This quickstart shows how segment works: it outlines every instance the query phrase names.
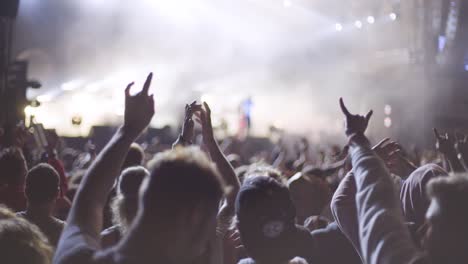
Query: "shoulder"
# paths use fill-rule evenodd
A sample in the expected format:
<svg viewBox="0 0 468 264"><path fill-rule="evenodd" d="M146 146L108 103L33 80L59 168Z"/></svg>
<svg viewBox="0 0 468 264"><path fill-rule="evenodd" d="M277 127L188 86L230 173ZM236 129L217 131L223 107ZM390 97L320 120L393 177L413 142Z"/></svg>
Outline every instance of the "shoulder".
<svg viewBox="0 0 468 264"><path fill-rule="evenodd" d="M99 241L96 241L93 237L89 235L82 229L75 225L71 225L64 229L64 230L57 248L53 263L62 264L89 263L93 263L92 259L94 254L99 248Z"/></svg>

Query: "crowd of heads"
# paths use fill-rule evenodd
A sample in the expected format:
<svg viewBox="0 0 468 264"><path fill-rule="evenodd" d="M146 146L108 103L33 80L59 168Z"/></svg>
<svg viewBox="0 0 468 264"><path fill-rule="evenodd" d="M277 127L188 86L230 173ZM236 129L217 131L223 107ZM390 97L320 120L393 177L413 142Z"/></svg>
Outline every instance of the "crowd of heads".
<svg viewBox="0 0 468 264"><path fill-rule="evenodd" d="M132 83L125 90L125 121L99 154L92 145L82 149L73 149L62 144L44 148L28 145L24 140L11 144L2 141L0 153L0 262L32 264L61 263L137 263L218 264L255 263L262 264L319 263L466 263L468 259L468 211L463 204L468 198L468 177L466 173L466 140L457 142L436 132L437 154L411 153L398 143L385 139L372 147L365 134L372 112L364 116L351 114L340 100L346 123L344 134L349 141L344 147L311 145L304 136L296 142L297 153L287 153L288 147L282 141L270 143L274 148L257 149L252 155L246 155L242 149L248 147L247 139L216 138L211 122L211 111L208 105L194 102L186 106L184 123L180 134L173 146L160 144L159 140L135 143L154 115L153 95L148 94L152 77L151 73L140 92L135 95L129 93ZM225 149L223 142L236 146ZM201 138L199 144L194 144L197 134Z"/></svg>

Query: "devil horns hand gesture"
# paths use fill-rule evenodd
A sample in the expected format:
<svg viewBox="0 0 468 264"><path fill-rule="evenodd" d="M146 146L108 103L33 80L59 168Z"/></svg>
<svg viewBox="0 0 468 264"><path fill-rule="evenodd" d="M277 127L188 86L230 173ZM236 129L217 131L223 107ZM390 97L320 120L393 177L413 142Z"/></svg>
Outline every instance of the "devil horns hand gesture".
<svg viewBox="0 0 468 264"><path fill-rule="evenodd" d="M135 138L147 127L151 120L155 112L154 107L154 102L153 95L148 94L153 74L151 72L147 78L145 82L142 90L135 95L130 95L130 89L134 83L130 83L125 90L125 108L124 123L123 128L125 133Z"/></svg>
<svg viewBox="0 0 468 264"><path fill-rule="evenodd" d="M356 134L364 134L364 133L367 128L370 119L373 113L372 109L365 115L367 116L355 115L351 114L345 106L342 98L340 98L339 103L340 101L340 106L342 111L345 116L345 134L349 137Z"/></svg>

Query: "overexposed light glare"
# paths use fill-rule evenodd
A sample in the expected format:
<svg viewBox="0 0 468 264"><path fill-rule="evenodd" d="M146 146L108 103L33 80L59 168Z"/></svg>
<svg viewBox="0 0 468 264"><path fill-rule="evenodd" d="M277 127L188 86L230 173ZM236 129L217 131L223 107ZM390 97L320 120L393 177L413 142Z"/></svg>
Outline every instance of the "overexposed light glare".
<svg viewBox="0 0 468 264"><path fill-rule="evenodd" d="M392 119L390 117L386 117L384 120L384 126L388 128L391 127L392 123Z"/></svg>
<svg viewBox="0 0 468 264"><path fill-rule="evenodd" d="M71 91L76 89L80 87L83 83L83 81L81 80L71 80L73 81L66 82L61 85L61 89L64 91Z"/></svg>
<svg viewBox="0 0 468 264"><path fill-rule="evenodd" d="M44 95L40 95L35 98L41 103L45 103L50 102L53 98L54 97L50 94L42 94Z"/></svg>
<svg viewBox="0 0 468 264"><path fill-rule="evenodd" d="M343 28L342 24L338 23L336 23L335 26L335 30L338 31L342 31Z"/></svg>
<svg viewBox="0 0 468 264"><path fill-rule="evenodd" d="M284 0L283 2L283 6L287 8L291 6L292 4L293 3L289 0Z"/></svg>
<svg viewBox="0 0 468 264"><path fill-rule="evenodd" d="M391 106L387 104L387 106L386 104L384 108L384 112L386 115L390 115L392 111L392 107Z"/></svg>
<svg viewBox="0 0 468 264"><path fill-rule="evenodd" d="M25 107L24 110L25 115L28 117L32 115L34 115L34 109L33 107L28 105L28 106Z"/></svg>
<svg viewBox="0 0 468 264"><path fill-rule="evenodd" d="M358 21L355 21L354 25L358 28L360 28L358 29L362 28L362 22L360 20L356 20Z"/></svg>
<svg viewBox="0 0 468 264"><path fill-rule="evenodd" d="M392 20L396 20L397 19L397 15L396 14L392 12L392 13L389 14L389 18Z"/></svg>
<svg viewBox="0 0 468 264"><path fill-rule="evenodd" d="M367 21L369 24L373 24L375 22L375 18L373 16L369 16L367 17Z"/></svg>

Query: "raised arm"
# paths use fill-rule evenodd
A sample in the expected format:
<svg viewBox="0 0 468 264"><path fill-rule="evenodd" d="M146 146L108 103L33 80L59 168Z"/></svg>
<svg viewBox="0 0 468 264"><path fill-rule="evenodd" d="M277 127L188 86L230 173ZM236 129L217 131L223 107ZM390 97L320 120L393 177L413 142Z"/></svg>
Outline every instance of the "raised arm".
<svg viewBox="0 0 468 264"><path fill-rule="evenodd" d="M466 170L459 159L458 160L458 155L456 150L455 147L455 140L454 136L447 133L444 135L440 135L440 134L436 128L433 129L436 140L436 147L439 152L443 154L446 160L447 160L451 171L456 172L462 172L466 171Z"/></svg>
<svg viewBox="0 0 468 264"><path fill-rule="evenodd" d="M331 210L333 217L337 224L353 246L358 254L360 255L360 251L359 228L356 204L356 185L353 173L352 172L348 172L339 185L333 196L331 203Z"/></svg>
<svg viewBox="0 0 468 264"><path fill-rule="evenodd" d="M147 78L142 90L134 96L130 96L130 89L133 83L130 83L125 90L125 106L124 123L104 148L90 167L85 176L77 192L67 222L68 222L67 229L71 226L76 226L93 238L99 241L99 235L102 228L103 210L107 200L108 195L116 178L119 174L122 165L131 144L148 125L154 114L154 101L152 95L148 95L148 91L151 83L152 75L151 72Z"/></svg>
<svg viewBox="0 0 468 264"><path fill-rule="evenodd" d="M193 117L194 112L201 111L201 105L197 104L195 100L190 105L186 104L185 108L185 112L184 121L181 133L177 139L173 144L173 149L177 146L184 146L191 145L193 141L194 133L194 122L192 117Z"/></svg>
<svg viewBox="0 0 468 264"><path fill-rule="evenodd" d="M364 133L368 125L372 112L371 110L366 116L352 115L347 109L340 98L340 105L346 121L346 128L345 132L349 141L350 151L356 185L356 204L359 227L359 237L361 250L361 255L365 263L371 264L384 263L398 263L402 264L411 263L425 263L421 259L421 255L417 250L404 223L399 200L391 179L389 173L383 163L371 149L370 144Z"/></svg>
<svg viewBox="0 0 468 264"><path fill-rule="evenodd" d="M240 187L240 183L235 172L233 168L220 149L216 140L214 136L212 124L211 119L211 111L207 103L204 101L202 111L198 114L199 120L202 126L203 141L206 146L213 161L216 165L222 177L224 182L227 189L226 199L219 213L220 217L222 215L230 216L234 214L234 206L236 197Z"/></svg>

